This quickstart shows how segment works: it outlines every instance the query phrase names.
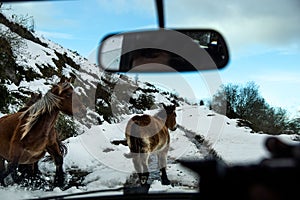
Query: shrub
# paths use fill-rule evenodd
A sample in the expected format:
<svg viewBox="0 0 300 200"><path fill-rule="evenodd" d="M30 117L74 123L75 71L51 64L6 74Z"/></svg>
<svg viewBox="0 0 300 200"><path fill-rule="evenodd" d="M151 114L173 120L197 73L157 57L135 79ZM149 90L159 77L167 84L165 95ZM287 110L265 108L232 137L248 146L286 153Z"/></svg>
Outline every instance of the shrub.
<svg viewBox="0 0 300 200"><path fill-rule="evenodd" d="M73 121L71 117L63 115L64 114L59 114L59 116L56 124L55 127L58 133L59 137L60 140L64 140L70 137L73 137L78 135L78 127L74 121Z"/></svg>
<svg viewBox="0 0 300 200"><path fill-rule="evenodd" d="M295 134L297 134L300 138L300 118L294 118L296 119L291 119L293 120L289 121L288 126L288 130L289 130Z"/></svg>
<svg viewBox="0 0 300 200"><path fill-rule="evenodd" d="M145 110L149 109L154 106L154 96L152 95L140 94L137 99L132 98L128 101L133 105L133 107L139 110Z"/></svg>
<svg viewBox="0 0 300 200"><path fill-rule="evenodd" d="M8 108L11 101L10 96L10 94L8 90L5 85L2 85L1 83L0 88L0 92L1 96L0 101L0 112L7 113L9 111Z"/></svg>

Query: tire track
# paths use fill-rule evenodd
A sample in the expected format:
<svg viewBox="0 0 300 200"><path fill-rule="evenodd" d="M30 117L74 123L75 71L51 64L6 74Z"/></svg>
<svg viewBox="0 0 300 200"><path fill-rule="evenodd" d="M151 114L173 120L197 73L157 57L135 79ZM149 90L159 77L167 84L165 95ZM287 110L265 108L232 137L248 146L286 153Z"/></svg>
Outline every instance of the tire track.
<svg viewBox="0 0 300 200"><path fill-rule="evenodd" d="M222 160L221 156L217 154L217 152L213 149L211 145L203 136L199 135L192 131L187 129L182 126L178 124L178 129L179 129L185 133L185 135L191 142L195 144L197 148L204 157L204 159L213 159Z"/></svg>

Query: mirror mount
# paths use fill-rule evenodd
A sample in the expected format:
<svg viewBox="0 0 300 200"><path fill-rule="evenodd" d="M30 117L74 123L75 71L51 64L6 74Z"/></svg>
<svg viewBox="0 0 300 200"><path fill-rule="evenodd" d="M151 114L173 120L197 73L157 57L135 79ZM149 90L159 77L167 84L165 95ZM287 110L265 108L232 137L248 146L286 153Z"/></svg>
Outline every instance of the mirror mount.
<svg viewBox="0 0 300 200"><path fill-rule="evenodd" d="M165 28L164 13L163 0L156 0L156 5L158 17L159 28Z"/></svg>

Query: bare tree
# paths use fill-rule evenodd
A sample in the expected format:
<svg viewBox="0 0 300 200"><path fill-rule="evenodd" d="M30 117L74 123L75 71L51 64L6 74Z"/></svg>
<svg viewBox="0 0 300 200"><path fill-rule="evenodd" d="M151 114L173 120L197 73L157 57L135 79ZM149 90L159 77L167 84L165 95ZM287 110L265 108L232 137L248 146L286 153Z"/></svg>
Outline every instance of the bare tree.
<svg viewBox="0 0 300 200"><path fill-rule="evenodd" d="M287 113L285 109L271 107L259 93L259 87L253 82L248 82L245 86L229 84L227 85L223 85L217 93L215 94L211 103L212 109L219 113L223 114L231 118L238 118L250 121L253 125L250 127L256 131L262 131L266 133L273 134L279 134L286 130L288 126L288 122Z"/></svg>

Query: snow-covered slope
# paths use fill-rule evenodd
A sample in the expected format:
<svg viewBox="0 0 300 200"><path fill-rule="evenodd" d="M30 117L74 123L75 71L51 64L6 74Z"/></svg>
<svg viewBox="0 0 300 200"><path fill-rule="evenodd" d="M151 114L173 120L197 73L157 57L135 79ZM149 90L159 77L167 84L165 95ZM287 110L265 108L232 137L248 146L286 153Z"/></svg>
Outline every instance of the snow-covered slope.
<svg viewBox="0 0 300 200"><path fill-rule="evenodd" d="M243 127L237 127L236 120L231 120L226 117L213 112L203 106L183 106L177 108L177 121L183 128L171 132L171 147L168 156L168 160L167 173L174 186L162 186L158 180L154 179L149 192L192 192L197 191L198 179L197 175L179 164L176 160L196 160L203 159L205 156L201 150L191 139L184 130L189 130L200 136L205 138L209 144L206 148L214 148L217 154L228 164L249 163L257 163L262 159L268 156L267 152L262 144L267 136L263 134L251 133L250 129ZM131 177L134 171L133 165L131 159L123 155L129 152L128 147L121 145L115 145L110 142L124 139L124 129L127 122L131 116L127 115L121 123L111 124L107 123L93 126L84 133L79 136L70 138L65 141L68 147L68 153L64 160L64 168L67 172L68 182L72 179L70 172L77 169L86 173L81 182L81 186L74 186L63 191L57 187L52 191L46 191L36 190L28 191L28 188L16 185L5 187L0 187L0 194L8 197L11 199L17 199L56 195L66 194L104 189L109 189L123 187L124 183ZM55 172L55 168L53 163L45 162L41 161L39 164L41 171L46 174L44 178L52 179ZM291 136L282 135L281 138L287 141L291 141ZM153 170L155 170L155 158L152 158L151 165ZM105 193L102 195L113 194L121 194L123 191L111 193ZM153 110L146 113L152 114L158 110ZM218 133L214 133L217 129Z"/></svg>
<svg viewBox="0 0 300 200"><path fill-rule="evenodd" d="M76 52L65 48L34 33L30 32L22 27L10 22L1 13L0 18L0 30L3 35L0 42L5 48L0 50L1 56L3 53L4 59L0 63L0 77L2 85L6 87L9 93L9 110L6 112L14 112L18 110L30 96L30 94L40 92L44 94L50 89L51 85L57 83L62 76L70 77L74 78L74 84L75 90L89 109L88 115L81 123L85 122L88 127L93 123L97 123L105 121L110 122L116 122L120 120L123 114L130 114L136 112L141 112L147 108L157 108L160 102L169 103L178 97L174 95L158 89L154 86L148 83L137 83L127 76L103 72L95 64L90 62ZM144 105L150 102L142 102L146 98L151 100L150 105ZM178 104L181 104L178 100Z"/></svg>

